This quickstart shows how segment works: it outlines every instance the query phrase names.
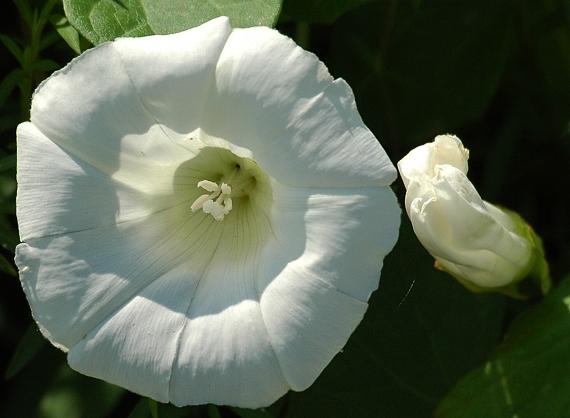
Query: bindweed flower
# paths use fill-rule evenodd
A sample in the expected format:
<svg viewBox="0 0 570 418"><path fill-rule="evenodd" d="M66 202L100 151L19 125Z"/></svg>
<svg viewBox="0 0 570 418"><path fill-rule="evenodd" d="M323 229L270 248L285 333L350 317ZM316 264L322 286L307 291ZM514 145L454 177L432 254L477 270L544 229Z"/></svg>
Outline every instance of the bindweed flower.
<svg viewBox="0 0 570 418"><path fill-rule="evenodd" d="M518 296L515 290L508 287L528 275L541 258L537 239L530 229L516 213L500 208L482 200L477 191L467 177L469 153L456 136L442 135L436 137L434 142L415 148L397 164L406 189L405 207L419 241L436 260L437 267L451 274L472 291L485 291L500 288L507 294Z"/></svg>
<svg viewBox="0 0 570 418"><path fill-rule="evenodd" d="M79 372L105 380L154 399L179 405L213 403L253 408L269 405L289 390L306 390L343 346L364 315L370 293L377 288L383 257L391 250L398 236L399 208L389 185L397 177L395 168L356 110L352 91L343 80L333 80L320 60L270 28L232 29L227 18L218 18L192 30L170 35L118 40L90 49L40 85L32 100L31 121L18 127L18 181L17 212L21 241L15 255L22 283L40 330L54 345L67 352L69 364Z"/></svg>

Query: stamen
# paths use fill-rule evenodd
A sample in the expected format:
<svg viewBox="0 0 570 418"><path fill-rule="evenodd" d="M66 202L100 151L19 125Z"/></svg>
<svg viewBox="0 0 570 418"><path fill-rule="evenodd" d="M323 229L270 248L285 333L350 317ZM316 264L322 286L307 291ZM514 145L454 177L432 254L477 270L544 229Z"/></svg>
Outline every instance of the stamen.
<svg viewBox="0 0 570 418"><path fill-rule="evenodd" d="M205 194L198 197L191 206L192 213L202 208L204 213L211 214L215 220L220 221L229 213L232 208L231 190L231 186L223 182L221 186L214 182L207 180L202 180L196 185L202 188L213 193L209 194Z"/></svg>

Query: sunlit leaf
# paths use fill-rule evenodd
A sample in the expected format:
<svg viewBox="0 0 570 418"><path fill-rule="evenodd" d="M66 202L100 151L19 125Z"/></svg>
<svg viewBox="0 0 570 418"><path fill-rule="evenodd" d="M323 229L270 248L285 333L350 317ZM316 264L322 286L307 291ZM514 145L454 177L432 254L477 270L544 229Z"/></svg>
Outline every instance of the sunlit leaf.
<svg viewBox="0 0 570 418"><path fill-rule="evenodd" d="M233 27L246 27L263 25L274 26L281 7L281 0L245 0L238 2L231 0L221 0L217 1L205 0L165 0L161 1L151 0L64 0L64 8L67 16L72 25L76 27L81 34L94 44L98 44L122 36L143 36L153 34L165 34L177 32L197 26L218 16L224 15L229 16Z"/></svg>

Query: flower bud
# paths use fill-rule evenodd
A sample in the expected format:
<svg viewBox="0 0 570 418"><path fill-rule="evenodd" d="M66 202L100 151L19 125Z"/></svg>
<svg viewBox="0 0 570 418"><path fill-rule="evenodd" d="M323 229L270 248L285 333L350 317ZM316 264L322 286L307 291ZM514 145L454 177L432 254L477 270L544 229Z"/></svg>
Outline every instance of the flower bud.
<svg viewBox="0 0 570 418"><path fill-rule="evenodd" d="M469 289L478 292L496 290L517 282L533 271L537 259L536 255L541 252L540 246L530 228L516 213L495 206L483 200L467 177L469 153L456 136L442 135L436 137L434 142L415 148L397 164L406 189L405 206L415 232L421 243L436 260L436 267L449 273ZM520 295L512 289L503 293Z"/></svg>

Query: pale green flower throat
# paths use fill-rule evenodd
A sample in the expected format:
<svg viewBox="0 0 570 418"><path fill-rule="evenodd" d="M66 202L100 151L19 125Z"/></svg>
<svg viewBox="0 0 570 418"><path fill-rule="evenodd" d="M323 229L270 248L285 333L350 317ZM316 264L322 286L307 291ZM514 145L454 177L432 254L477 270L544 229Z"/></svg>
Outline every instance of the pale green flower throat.
<svg viewBox="0 0 570 418"><path fill-rule="evenodd" d="M198 182L196 186L210 193L200 195L191 206L192 213L202 209L204 213L212 215L216 221L222 221L230 212L233 208L235 203L234 199L248 199L259 190L258 177L266 177L262 171L253 160L236 156L227 150L222 150L218 149L217 151L223 154L227 153L231 155L230 161L222 161L226 159L224 158L219 161L223 167L219 176L215 180L205 179Z"/></svg>

